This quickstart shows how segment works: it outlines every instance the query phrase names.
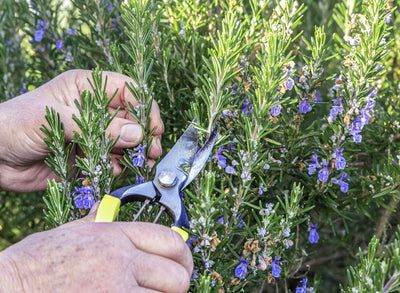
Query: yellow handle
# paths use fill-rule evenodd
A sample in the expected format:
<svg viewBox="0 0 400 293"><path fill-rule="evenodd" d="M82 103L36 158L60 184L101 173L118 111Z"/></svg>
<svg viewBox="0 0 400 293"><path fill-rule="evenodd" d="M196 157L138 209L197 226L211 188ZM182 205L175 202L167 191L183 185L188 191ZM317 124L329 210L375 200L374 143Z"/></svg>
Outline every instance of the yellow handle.
<svg viewBox="0 0 400 293"><path fill-rule="evenodd" d="M95 222L113 222L115 219L120 207L121 201L117 198L110 195L106 194L101 201L99 206L97 212L95 219ZM177 232L181 235L185 242L189 239L189 235L187 232L180 228L176 226L174 226L170 228Z"/></svg>
<svg viewBox="0 0 400 293"><path fill-rule="evenodd" d="M110 195L106 194L101 201L96 214L95 222L112 222L114 221L119 210L120 205L121 203L120 199L117 198Z"/></svg>
<svg viewBox="0 0 400 293"><path fill-rule="evenodd" d="M176 226L172 226L171 229L179 233L182 237L185 242L188 240L189 236L189 234L187 232L180 228Z"/></svg>

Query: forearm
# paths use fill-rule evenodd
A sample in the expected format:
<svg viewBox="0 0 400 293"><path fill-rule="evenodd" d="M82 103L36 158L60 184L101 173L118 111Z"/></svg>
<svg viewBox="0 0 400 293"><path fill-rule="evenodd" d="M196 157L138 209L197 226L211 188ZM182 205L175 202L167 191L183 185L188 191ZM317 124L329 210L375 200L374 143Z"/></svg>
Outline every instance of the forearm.
<svg viewBox="0 0 400 293"><path fill-rule="evenodd" d="M17 266L12 258L8 256L6 251L2 251L0 254L0 293L25 292L23 284Z"/></svg>

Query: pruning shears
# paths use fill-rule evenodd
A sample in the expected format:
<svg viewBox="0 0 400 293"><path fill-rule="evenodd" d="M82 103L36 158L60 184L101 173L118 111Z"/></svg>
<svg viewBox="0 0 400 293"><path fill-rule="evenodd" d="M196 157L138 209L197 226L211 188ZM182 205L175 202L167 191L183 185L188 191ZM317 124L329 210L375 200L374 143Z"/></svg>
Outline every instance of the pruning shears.
<svg viewBox="0 0 400 293"><path fill-rule="evenodd" d="M183 228L189 229L189 222L186 210L180 196L183 189L187 187L203 168L211 153L217 137L218 125L215 126L202 148L198 149L198 130L191 124L185 131L176 143L156 167L155 178L151 181L140 184L123 187L105 195L101 201L96 215L95 222L110 222L114 221L119 211L120 206L133 201L140 201L144 203L139 211L135 216L133 220L134 222L147 204L157 203L161 205L159 213L154 222L156 222L164 209L174 222L171 228L179 233L186 242L189 236Z"/></svg>

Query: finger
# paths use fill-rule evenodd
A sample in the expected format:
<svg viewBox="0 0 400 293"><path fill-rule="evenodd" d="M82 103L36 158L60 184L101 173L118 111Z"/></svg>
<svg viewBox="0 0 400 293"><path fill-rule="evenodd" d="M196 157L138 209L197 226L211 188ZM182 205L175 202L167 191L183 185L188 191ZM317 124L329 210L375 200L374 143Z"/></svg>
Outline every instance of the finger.
<svg viewBox="0 0 400 293"><path fill-rule="evenodd" d="M153 101L151 110L150 111L150 129L148 130L154 130L154 131L153 135L161 135L164 131L164 124L161 118L160 114L160 110L158 105L157 102ZM116 117L121 118L129 119L131 121L137 122L137 120L124 108L119 105L120 107L117 113L117 108L110 107L109 112L113 116L116 112Z"/></svg>
<svg viewBox="0 0 400 293"><path fill-rule="evenodd" d="M101 201L97 201L92 207L89 212L88 216L84 217L89 219L87 219L87 222L92 222L95 220L93 218L93 221L91 221L91 217L93 217L93 215L96 215L100 202Z"/></svg>
<svg viewBox="0 0 400 293"><path fill-rule="evenodd" d="M152 159L148 159L146 162L147 166L151 169L154 167L155 163L156 162Z"/></svg>
<svg viewBox="0 0 400 293"><path fill-rule="evenodd" d="M75 220L62 225L57 228L58 229L68 228L73 226L86 224L89 223L93 223L95 219L96 215L100 202L101 201L97 201L92 207L89 212L88 215L80 219Z"/></svg>
<svg viewBox="0 0 400 293"><path fill-rule="evenodd" d="M170 259L152 254L142 252L137 254L135 258L132 260L130 268L139 286L150 289L163 292L172 292L176 293L181 292L185 292L189 289L190 283L190 274L183 266Z"/></svg>
<svg viewBox="0 0 400 293"><path fill-rule="evenodd" d="M132 103L134 106L138 103L127 87L125 83L131 84L134 88L136 85L135 81L129 77L119 73L107 71L104 71L102 76L103 78L103 87L107 78L106 92L108 97L112 97L116 92L116 94L110 104L111 107L115 108L122 107L124 108L129 106L128 101ZM71 85L75 85L79 98L83 91L92 91L91 82L93 85L92 72L89 70L71 70L62 74L55 79L61 78L65 82L65 86L70 87Z"/></svg>
<svg viewBox="0 0 400 293"><path fill-rule="evenodd" d="M189 275L191 274L193 267L193 260L189 249L183 239L178 233L167 227L160 225L150 223L138 222L133 223L119 222L119 226L121 230L137 248L150 254L154 254L171 259L180 264L185 268Z"/></svg>
<svg viewBox="0 0 400 293"><path fill-rule="evenodd" d="M161 118L160 114L160 110L158 105L157 102L153 101L152 106L150 112L150 125L149 130L151 131L155 130L154 131L153 135L161 135L164 131L164 124ZM124 108L120 108L118 112L116 113L116 117L128 119L132 121L137 122L137 120ZM114 115L117 110L116 108L110 108L109 112Z"/></svg>
<svg viewBox="0 0 400 293"><path fill-rule="evenodd" d="M142 129L139 124L133 121L127 119L115 117L108 127L106 131L106 136L111 135L111 138L115 140L118 138L117 142L115 147L120 148L124 148L133 147L137 145L142 141L143 137L143 133ZM79 117L79 112L76 108L67 106L59 103L52 103L48 102L47 106L54 108L56 112L60 113L60 117L62 122L63 122L66 135L66 140L71 142L74 138L74 131L78 133L81 132L78 126L72 118L71 120L72 115ZM156 150L156 155L158 152L156 148Z"/></svg>
<svg viewBox="0 0 400 293"><path fill-rule="evenodd" d="M149 154L149 158L154 159L155 159L161 156L162 154L161 137L162 136L155 136L154 138L153 136L152 142L150 148Z"/></svg>
<svg viewBox="0 0 400 293"><path fill-rule="evenodd" d="M0 164L0 168L4 171L0 173L0 186L6 190L17 192L30 192L42 190L46 189L48 180L52 181L52 180L57 178L55 174L48 168L43 161L34 164L26 166L10 166L6 164Z"/></svg>
<svg viewBox="0 0 400 293"><path fill-rule="evenodd" d="M111 166L113 169L113 175L115 176L119 176L124 169L124 166L120 164L119 160L120 161L122 161L124 159L123 154L120 153L118 149L116 153L114 153L114 149L110 156L111 160ZM155 163L154 159L148 158L146 162L146 165L151 169L154 167Z"/></svg>
<svg viewBox="0 0 400 293"><path fill-rule="evenodd" d="M158 104L154 101L153 100L152 107L150 113L150 128L152 131L155 127L156 128L154 133L152 134L155 136L161 136L161 135L164 131L164 125L160 115L160 110Z"/></svg>
<svg viewBox="0 0 400 293"><path fill-rule="evenodd" d="M127 148L137 146L143 139L143 131L141 126L136 122L126 119L115 117L108 127L106 131L107 136L111 134L111 138L115 140L119 137L118 141L116 143L115 148Z"/></svg>
<svg viewBox="0 0 400 293"><path fill-rule="evenodd" d="M113 169L113 175L115 176L119 176L122 171L123 171L124 167L120 164L118 160L123 160L123 155L113 153L110 157L111 159L111 166Z"/></svg>
<svg viewBox="0 0 400 293"><path fill-rule="evenodd" d="M78 112L71 97L79 99L83 91L92 91L90 81L93 85L93 81L90 70L70 70L60 75L44 86L42 90L48 90L52 91L53 96L62 101L67 106L71 106L70 111L64 115L68 119L64 119L65 123L69 122L70 126L74 126L75 122L67 115L74 114L78 117ZM127 87L126 83L135 86L135 82L130 77L114 72L105 71L103 74L103 85L107 77L107 83L106 92L108 97L112 97L116 93L110 104L111 112L113 112L119 107L122 109L129 108L129 102L134 106L138 103ZM119 115L115 118L110 127L109 131L114 139L121 134L121 139L120 144L124 147L131 147L136 145L141 141L142 137L133 117L124 110L121 110L125 119L118 119ZM164 126L160 116L160 111L157 103L153 101L150 113L150 129L155 129L154 135L161 135L164 130ZM130 126L125 129L122 129L123 126ZM75 89L71 88L71 85L75 85ZM67 137L71 139L71 134Z"/></svg>

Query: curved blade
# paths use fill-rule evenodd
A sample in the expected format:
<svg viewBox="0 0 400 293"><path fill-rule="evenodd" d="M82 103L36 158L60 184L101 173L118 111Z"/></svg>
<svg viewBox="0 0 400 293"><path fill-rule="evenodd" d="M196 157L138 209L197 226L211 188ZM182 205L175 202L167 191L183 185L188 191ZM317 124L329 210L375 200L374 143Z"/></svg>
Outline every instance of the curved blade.
<svg viewBox="0 0 400 293"><path fill-rule="evenodd" d="M183 189L196 177L203 168L211 153L217 138L218 129L218 125L216 125L210 135L208 139L201 149L197 152L193 161L192 166L185 182L181 189Z"/></svg>
<svg viewBox="0 0 400 293"><path fill-rule="evenodd" d="M157 166L156 169L156 178L158 178L159 174L162 170L173 170L178 169L188 174L192 167L193 160L198 149L198 131L191 124L175 144L173 147Z"/></svg>

